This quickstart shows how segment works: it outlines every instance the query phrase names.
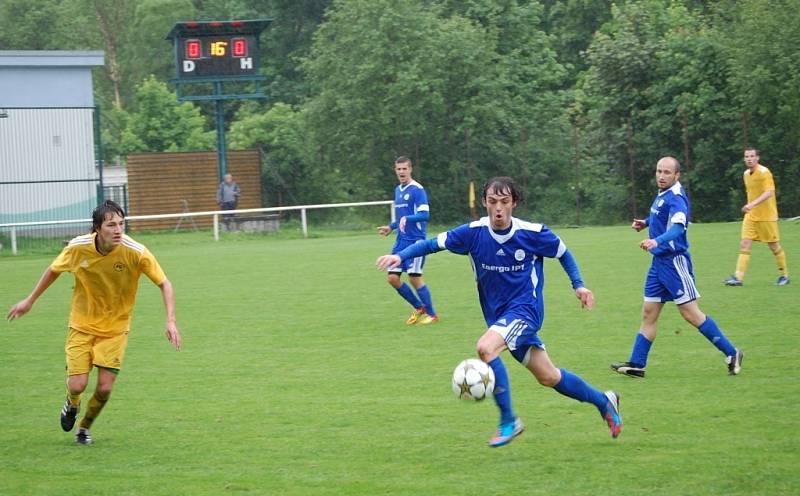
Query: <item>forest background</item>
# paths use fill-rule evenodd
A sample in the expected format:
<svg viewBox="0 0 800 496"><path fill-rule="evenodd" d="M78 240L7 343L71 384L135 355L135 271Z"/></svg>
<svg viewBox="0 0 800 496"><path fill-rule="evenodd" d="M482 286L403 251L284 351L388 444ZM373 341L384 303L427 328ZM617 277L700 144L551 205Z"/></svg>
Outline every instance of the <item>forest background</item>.
<svg viewBox="0 0 800 496"><path fill-rule="evenodd" d="M266 100L231 102L225 104L230 149L261 149L264 206L388 199L396 182L392 165L397 155L409 155L415 163L415 176L430 192L430 203L438 223L465 219L468 182L509 174L523 185L528 195L523 211L551 224L613 224L646 214L654 191L654 164L661 155L675 155L683 164L682 180L692 200L694 222L737 220L744 202L742 148L755 145L776 179L781 217L800 216L800 43L800 2L789 0L618 0L215 0L0 0L0 50L104 50L106 63L94 73L96 100L100 108L105 163L123 163L130 152L214 150L213 104L178 103L171 81L175 76L173 47L165 37L176 21L274 18L261 37L261 73L268 76Z"/></svg>

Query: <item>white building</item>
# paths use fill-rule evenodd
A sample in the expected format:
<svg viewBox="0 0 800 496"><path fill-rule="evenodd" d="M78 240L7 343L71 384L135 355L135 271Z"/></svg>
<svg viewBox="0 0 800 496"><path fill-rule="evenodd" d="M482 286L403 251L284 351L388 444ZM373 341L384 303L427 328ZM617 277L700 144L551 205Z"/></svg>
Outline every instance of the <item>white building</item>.
<svg viewBox="0 0 800 496"><path fill-rule="evenodd" d="M104 65L103 51L0 51L0 224L6 223L87 218L97 203L97 192L101 182L95 162L94 105L91 68Z"/></svg>

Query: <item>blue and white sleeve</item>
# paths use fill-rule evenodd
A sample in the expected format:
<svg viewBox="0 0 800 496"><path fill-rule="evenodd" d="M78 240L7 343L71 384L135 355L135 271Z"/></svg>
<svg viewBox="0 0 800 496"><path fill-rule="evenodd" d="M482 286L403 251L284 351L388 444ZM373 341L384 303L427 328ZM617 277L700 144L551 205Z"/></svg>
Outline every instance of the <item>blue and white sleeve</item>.
<svg viewBox="0 0 800 496"><path fill-rule="evenodd" d="M424 210L409 216L406 216L406 222L417 222L428 221L430 217L429 212L430 211Z"/></svg>
<svg viewBox="0 0 800 496"><path fill-rule="evenodd" d="M573 289L584 287L584 285L576 260L570 251L565 246L563 252L557 257L562 267L570 279Z"/></svg>
<svg viewBox="0 0 800 496"><path fill-rule="evenodd" d="M679 237L685 230L685 225L681 223L674 223L666 232L659 236L655 238L655 240L659 246L667 243Z"/></svg>
<svg viewBox="0 0 800 496"><path fill-rule="evenodd" d="M426 240L415 243L407 247L396 254L399 257L404 261L440 251L445 248L439 246L437 238L431 238Z"/></svg>

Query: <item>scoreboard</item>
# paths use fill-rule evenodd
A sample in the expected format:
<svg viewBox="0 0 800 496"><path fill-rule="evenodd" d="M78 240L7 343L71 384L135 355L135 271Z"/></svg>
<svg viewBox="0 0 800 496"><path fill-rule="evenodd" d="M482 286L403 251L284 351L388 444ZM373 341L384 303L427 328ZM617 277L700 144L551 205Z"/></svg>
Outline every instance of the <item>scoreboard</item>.
<svg viewBox="0 0 800 496"><path fill-rule="evenodd" d="M229 35L198 38L188 38L180 40L180 45L177 60L178 77L184 78L188 77L224 75L228 76L257 74L257 50L252 50L248 47L257 48L257 43L253 35Z"/></svg>
<svg viewBox="0 0 800 496"><path fill-rule="evenodd" d="M177 79L182 80L197 78L206 78L248 76L257 75L259 66L258 35L272 20L258 20L256 21L221 21L177 23L166 38L173 40L175 55Z"/></svg>

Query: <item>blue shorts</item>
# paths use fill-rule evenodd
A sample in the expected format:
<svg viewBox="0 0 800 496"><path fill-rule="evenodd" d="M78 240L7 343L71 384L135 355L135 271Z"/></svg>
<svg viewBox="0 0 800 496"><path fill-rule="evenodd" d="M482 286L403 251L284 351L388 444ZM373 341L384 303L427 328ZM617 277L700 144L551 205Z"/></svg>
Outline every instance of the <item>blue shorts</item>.
<svg viewBox="0 0 800 496"><path fill-rule="evenodd" d="M503 338L511 354L517 361L526 366L529 360L529 353L532 346L543 350L546 348L538 336L538 331L540 327L536 326L524 317L513 312L510 312L500 317L496 322L490 325L489 329L500 334Z"/></svg>
<svg viewBox="0 0 800 496"><path fill-rule="evenodd" d="M658 257L653 258L644 286L644 302L658 302L662 303L672 301L679 305L696 300L700 295L696 287L692 267L692 263L689 252L672 256Z"/></svg>
<svg viewBox="0 0 800 496"><path fill-rule="evenodd" d="M421 275L423 272L423 268L426 256L422 256L416 258L405 260L398 266L388 270L389 273L394 273L398 274L404 272L408 273L410 275ZM402 239L398 237L395 242L391 254L396 254L407 247L413 244L424 241L424 239L412 240Z"/></svg>

